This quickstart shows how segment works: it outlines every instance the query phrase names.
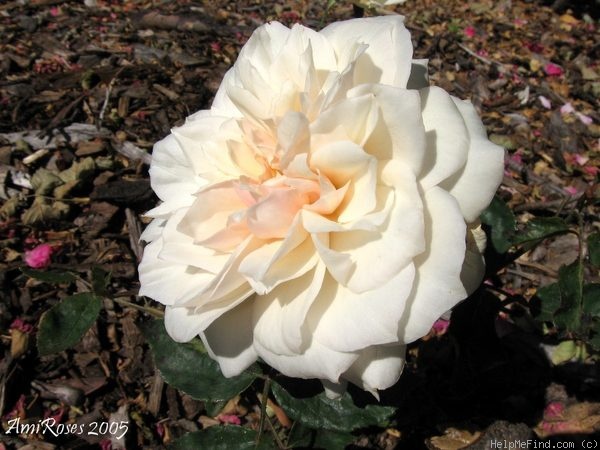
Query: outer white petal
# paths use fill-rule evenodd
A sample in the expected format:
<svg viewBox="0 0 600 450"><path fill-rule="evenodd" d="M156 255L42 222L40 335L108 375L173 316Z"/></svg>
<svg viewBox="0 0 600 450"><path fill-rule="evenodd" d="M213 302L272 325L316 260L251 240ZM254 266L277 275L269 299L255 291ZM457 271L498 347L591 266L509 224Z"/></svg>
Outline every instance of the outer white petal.
<svg viewBox="0 0 600 450"><path fill-rule="evenodd" d="M271 352L262 346L259 342L255 340L254 346L259 356L268 364L288 376L300 378L318 378L328 380L335 383L339 382L340 377L352 364L359 356L352 353L346 353L332 350L318 343L313 341L310 346L304 353L292 356L282 355Z"/></svg>
<svg viewBox="0 0 600 450"><path fill-rule="evenodd" d="M211 108L211 110L215 115L226 116L234 118L241 118L243 115L231 100L227 94L228 87L236 83L236 75L232 66L225 74L213 101Z"/></svg>
<svg viewBox="0 0 600 450"><path fill-rule="evenodd" d="M378 116L377 105L374 101L374 97L372 92L368 91L361 95L358 93L352 98L347 98L334 105L320 114L310 126L311 136L311 142L313 151L319 151L321 146L330 145L339 140L347 140L361 146L367 141L376 125L378 120Z"/></svg>
<svg viewBox="0 0 600 450"><path fill-rule="evenodd" d="M151 242L158 239L162 234L164 227L166 223L166 219L153 219L147 226L144 230L140 236L140 241Z"/></svg>
<svg viewBox="0 0 600 450"><path fill-rule="evenodd" d="M466 289L468 295L472 294L480 285L485 274L485 262L483 254L484 253L487 241L486 235L479 224L475 223L467 228L467 241L465 259L461 273L461 279Z"/></svg>
<svg viewBox="0 0 600 450"><path fill-rule="evenodd" d="M354 73L354 84L369 83L378 83L405 88L410 75L412 55L413 50L409 32L404 25L404 17L397 15L374 17L332 23L319 32L325 35L335 50L338 60L338 67L340 71L352 62L349 58L354 56L353 43L357 42L367 44L369 48L358 58Z"/></svg>
<svg viewBox="0 0 600 450"><path fill-rule="evenodd" d="M215 274L219 273L228 261L230 257L226 254L217 252L194 243L194 239L190 236L181 232L176 229L188 210L185 208L177 211L167 220L163 228L162 236L163 238L163 246L157 257L162 260L184 265L188 265Z"/></svg>
<svg viewBox="0 0 600 450"><path fill-rule="evenodd" d="M177 342L188 342L198 335L202 330L203 328L198 316L194 314L192 310L184 307L178 307L166 306L164 321L166 330L173 340Z"/></svg>
<svg viewBox="0 0 600 450"><path fill-rule="evenodd" d="M392 343L398 340L398 323L404 312L407 299L410 293L415 273L414 265L410 264L401 271L387 283L375 289L359 294L355 293L336 282L329 274L326 275L318 297L311 307L307 318L310 328L313 332L313 339L333 350L348 352L359 350L374 345Z"/></svg>
<svg viewBox="0 0 600 450"><path fill-rule="evenodd" d="M269 70L274 60L280 52L290 33L290 29L277 22L271 22L256 29L243 47L237 60L244 60L252 62L254 67L258 70L263 79L270 80ZM227 72L215 96L212 107L215 111L225 113L232 117L241 117L239 110L231 100L227 93L231 86L242 86L242 82L239 78L239 72L234 67Z"/></svg>
<svg viewBox="0 0 600 450"><path fill-rule="evenodd" d="M205 331L199 334L210 356L218 362L225 377L230 377L238 375L251 365L258 358L253 346L252 310L253 306L253 299L247 299L236 307L222 315L211 324Z"/></svg>
<svg viewBox="0 0 600 450"><path fill-rule="evenodd" d="M192 171L191 164L182 148L173 135L171 134L154 145L151 166L149 170L152 188L159 198L165 202L162 206L162 215L183 207L188 206L194 201L193 195L206 183Z"/></svg>
<svg viewBox="0 0 600 450"><path fill-rule="evenodd" d="M410 168L416 176L420 173L425 155L425 129L421 115L421 99L418 92L382 85L361 85L351 90L348 95L352 96L359 95L364 95L369 92L374 95L375 105L379 108L378 120L364 146L366 151L380 160L396 159L400 160Z"/></svg>
<svg viewBox="0 0 600 450"><path fill-rule="evenodd" d="M457 202L450 194L438 187L432 187L424 196L426 238L427 246L426 252L415 259L417 273L413 284L414 288L407 302L405 310L399 323L399 337L401 342L409 343L425 335L430 329L433 323L445 312L467 297L467 292L460 278L466 247L466 226Z"/></svg>
<svg viewBox="0 0 600 450"><path fill-rule="evenodd" d="M231 118L211 115L204 115L196 120L188 121L183 125L172 130L172 136L177 140L187 156L189 162L188 165L194 174L212 182L236 177L243 174L231 158L227 143L228 139L242 141L242 134L237 124Z"/></svg>
<svg viewBox="0 0 600 450"><path fill-rule="evenodd" d="M311 336L305 321L309 309L320 292L325 272L324 264L320 264L305 274L284 284L277 287L267 294L254 298L254 338L264 349L276 354L291 356L303 353L309 346L311 342Z"/></svg>
<svg viewBox="0 0 600 450"><path fill-rule="evenodd" d="M280 52L274 60L271 69L271 80L276 81L280 83L287 78L293 80L296 86L303 90L307 90L311 87L306 85L306 75L310 73L311 69L319 71L335 71L337 68L335 52L327 38L311 29L295 23ZM310 51L310 54L305 54L306 49Z"/></svg>
<svg viewBox="0 0 600 450"><path fill-rule="evenodd" d="M425 190L438 184L449 177L462 170L466 163L469 149L469 136L465 122L462 115L449 94L439 87L431 87L420 90L423 119L426 133L426 148L424 164L420 182Z"/></svg>
<svg viewBox="0 0 600 450"><path fill-rule="evenodd" d="M360 355L357 360L342 377L372 393L378 398L377 391L386 389L394 385L400 377L405 363L406 345L392 345L388 346L373 346L360 351Z"/></svg>
<svg viewBox="0 0 600 450"><path fill-rule="evenodd" d="M138 269L140 278L140 295L147 296L166 305L172 305L185 302L193 298L213 281L214 275L198 269L190 270L188 265L163 260L158 257L163 245L163 240L160 238L145 246L143 257Z"/></svg>
<svg viewBox="0 0 600 450"><path fill-rule="evenodd" d="M504 158L504 149L488 140L485 129L474 107L470 102L457 99L453 97L452 99L460 112L467 126L470 139L470 144L467 162L463 170L446 180L441 185L453 195L459 203L463 215L468 223L475 221L484 209L488 206L503 178Z"/></svg>

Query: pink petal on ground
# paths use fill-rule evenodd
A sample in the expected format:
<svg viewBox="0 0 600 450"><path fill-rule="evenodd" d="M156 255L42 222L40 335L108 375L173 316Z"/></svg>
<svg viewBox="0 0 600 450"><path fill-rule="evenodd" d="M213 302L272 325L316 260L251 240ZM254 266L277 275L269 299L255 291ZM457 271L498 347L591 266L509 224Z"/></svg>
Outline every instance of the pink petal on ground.
<svg viewBox="0 0 600 450"><path fill-rule="evenodd" d="M550 76L559 76L563 75L563 70L561 67L557 65L552 63L549 63L544 66L544 70L547 75Z"/></svg>
<svg viewBox="0 0 600 450"><path fill-rule="evenodd" d="M551 109L552 107L551 101L546 97L541 95L537 97L538 98L543 107L547 109Z"/></svg>
<svg viewBox="0 0 600 450"><path fill-rule="evenodd" d="M594 166L586 166L588 167L584 167L583 170L585 173L590 175L595 176L600 172L600 170L598 167Z"/></svg>
<svg viewBox="0 0 600 450"><path fill-rule="evenodd" d="M567 114L575 112L575 110L570 102L566 103L560 108L561 115L562 114Z"/></svg>
<svg viewBox="0 0 600 450"><path fill-rule="evenodd" d="M463 31L464 35L470 38L472 38L476 35L476 31L474 27L472 26L467 26Z"/></svg>
<svg viewBox="0 0 600 450"><path fill-rule="evenodd" d="M11 324L8 329L16 329L22 332L23 333L29 334L34 331L34 327L30 324L26 323L26 322L19 318L16 318Z"/></svg>
<svg viewBox="0 0 600 450"><path fill-rule="evenodd" d="M25 251L25 261L28 266L35 269L43 268L49 265L51 261L51 255L53 251L52 247L48 244L41 244L31 250Z"/></svg>
<svg viewBox="0 0 600 450"><path fill-rule="evenodd" d="M567 186L569 187L565 187L564 190L565 191L571 195L577 195L579 192L579 190L573 186Z"/></svg>
<svg viewBox="0 0 600 450"><path fill-rule="evenodd" d="M577 112L576 113L576 114L580 121L586 125L589 125L593 123L593 119L591 117L581 113Z"/></svg>
<svg viewBox="0 0 600 450"><path fill-rule="evenodd" d="M578 154L576 154L575 153L574 158L575 161L578 165L583 166L589 161L589 157Z"/></svg>
<svg viewBox="0 0 600 450"><path fill-rule="evenodd" d="M218 418L221 422L234 425L241 425L241 421L239 417L235 415L231 414L223 414L218 416Z"/></svg>
<svg viewBox="0 0 600 450"><path fill-rule="evenodd" d="M561 417L565 408L564 404L560 402L550 402L546 407L544 411L544 419L551 420L556 419Z"/></svg>

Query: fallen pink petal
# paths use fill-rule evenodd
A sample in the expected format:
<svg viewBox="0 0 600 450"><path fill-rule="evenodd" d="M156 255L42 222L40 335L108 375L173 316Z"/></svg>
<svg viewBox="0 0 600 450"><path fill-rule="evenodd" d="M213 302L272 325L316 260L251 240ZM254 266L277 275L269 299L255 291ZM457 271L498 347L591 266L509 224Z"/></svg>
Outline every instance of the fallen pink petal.
<svg viewBox="0 0 600 450"><path fill-rule="evenodd" d="M566 103L560 108L561 115L562 114L566 114L573 113L575 112L575 110L570 102Z"/></svg>
<svg viewBox="0 0 600 450"><path fill-rule="evenodd" d="M575 154L574 159L577 164L581 166L583 166L591 159L587 156L584 156L579 154Z"/></svg>
<svg viewBox="0 0 600 450"><path fill-rule="evenodd" d="M563 75L563 69L559 66L553 63L549 63L544 66L544 70L547 75L550 76L555 76L557 77Z"/></svg>
<svg viewBox="0 0 600 450"><path fill-rule="evenodd" d="M9 328L10 329L15 329L27 334L29 334L33 332L34 328L34 326L26 322L22 319L20 318L16 318L11 324Z"/></svg>
<svg viewBox="0 0 600 450"><path fill-rule="evenodd" d="M565 191L570 194L573 195L577 195L580 191L576 188L573 186L567 186L569 187L565 187L564 190Z"/></svg>
<svg viewBox="0 0 600 450"><path fill-rule="evenodd" d="M229 414L223 414L218 416L218 418L222 423L234 425L241 425L241 420L237 415Z"/></svg>
<svg viewBox="0 0 600 450"><path fill-rule="evenodd" d="M593 123L593 119L589 116L586 115L582 113L577 112L576 115L580 121L586 125L590 125Z"/></svg>
<svg viewBox="0 0 600 450"><path fill-rule="evenodd" d="M467 26L463 31L465 36L472 38L476 35L476 31L474 27L472 26Z"/></svg>
<svg viewBox="0 0 600 450"><path fill-rule="evenodd" d="M552 107L551 101L546 97L541 95L537 97L539 98L538 99L544 108L549 109L553 108Z"/></svg>
<svg viewBox="0 0 600 450"><path fill-rule="evenodd" d="M555 420L561 418L565 408L565 405L561 402L556 401L549 403L544 411L544 418L547 420Z"/></svg>
<svg viewBox="0 0 600 450"><path fill-rule="evenodd" d="M25 251L25 261L28 266L35 269L39 269L47 267L51 261L51 256L53 252L53 248L48 244L41 244L31 250Z"/></svg>

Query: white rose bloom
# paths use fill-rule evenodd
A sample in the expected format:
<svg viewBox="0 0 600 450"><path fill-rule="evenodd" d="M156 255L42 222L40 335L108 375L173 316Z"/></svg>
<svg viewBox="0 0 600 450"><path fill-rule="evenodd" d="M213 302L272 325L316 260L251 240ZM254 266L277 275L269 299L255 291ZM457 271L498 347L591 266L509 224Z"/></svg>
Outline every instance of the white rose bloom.
<svg viewBox="0 0 600 450"><path fill-rule="evenodd" d="M163 203L148 213L154 219L142 236L148 243L140 267L141 293L166 305L165 325L172 338L183 343L199 335L226 377L237 375L259 358L289 377L320 378L328 388L349 381L375 393L396 383L403 368L406 344L425 335L437 318L473 292L482 280L485 237L477 225L478 216L490 202L503 177L503 150L489 141L474 106L426 83L426 61L413 60L410 36L400 15L340 21L317 32L297 24L290 29L274 21L257 29L243 48L236 63L226 74L210 110L199 111L155 146L150 171L152 187Z"/></svg>

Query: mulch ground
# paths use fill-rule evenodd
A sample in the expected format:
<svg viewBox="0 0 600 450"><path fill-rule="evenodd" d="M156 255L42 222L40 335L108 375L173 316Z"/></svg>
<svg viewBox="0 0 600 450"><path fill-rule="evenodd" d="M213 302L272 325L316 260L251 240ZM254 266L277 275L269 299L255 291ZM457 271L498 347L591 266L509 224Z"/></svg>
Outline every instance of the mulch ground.
<svg viewBox="0 0 600 450"><path fill-rule="evenodd" d="M162 383L137 325L149 317L145 312L128 304L157 307L152 301L138 297L137 265L142 251L137 238L146 221L142 214L158 202L149 185L148 170L152 145L193 112L208 107L222 77L253 30L266 21L277 20L289 25L299 22L314 28L353 16L352 4L300 0L262 1L74 1L34 0L4 2L0 6L0 233L0 412L5 429L10 418L19 417L33 421L49 417L66 424L130 419L129 448L162 448L181 434L223 422L211 416L203 404ZM584 234L600 226L597 214L599 151L600 39L597 2L555 2L555 8L538 1L499 1L409 0L394 10L404 15L415 46L415 57L430 59L430 82L461 98L470 98L480 111L492 140L508 149L505 177L499 193L522 222L533 216L579 217ZM531 437L551 392L569 396L575 402L598 401L599 374L598 365L551 367L539 349L537 337L524 326L506 331L495 326L498 308L493 297L488 303L463 303L453 318L449 335L431 338L411 349L411 361L399 385L384 394L381 402L400 406L393 430L368 430L357 436L354 448L417 448L427 441L431 448L459 448L477 440L472 436ZM90 281L99 268L111 274L101 319L72 350L44 357L35 352L35 327L41 315L62 298L87 287L80 282L64 287L33 280L22 274L24 251L46 242L54 247L51 269L69 270ZM578 237L568 234L545 242L493 276L506 294L530 299L538 287L557 280L558 268L578 258ZM55 437L35 432L27 436L0 435L0 449L110 448L109 435ZM252 397L235 399L227 408L244 422L258 424L259 406ZM55 188L45 175L71 168L71 180ZM49 183L46 193L33 195L40 183ZM443 434L452 426L446 442L429 438ZM353 390L358 404L372 400ZM19 325L21 341L15 345L15 320Z"/></svg>

